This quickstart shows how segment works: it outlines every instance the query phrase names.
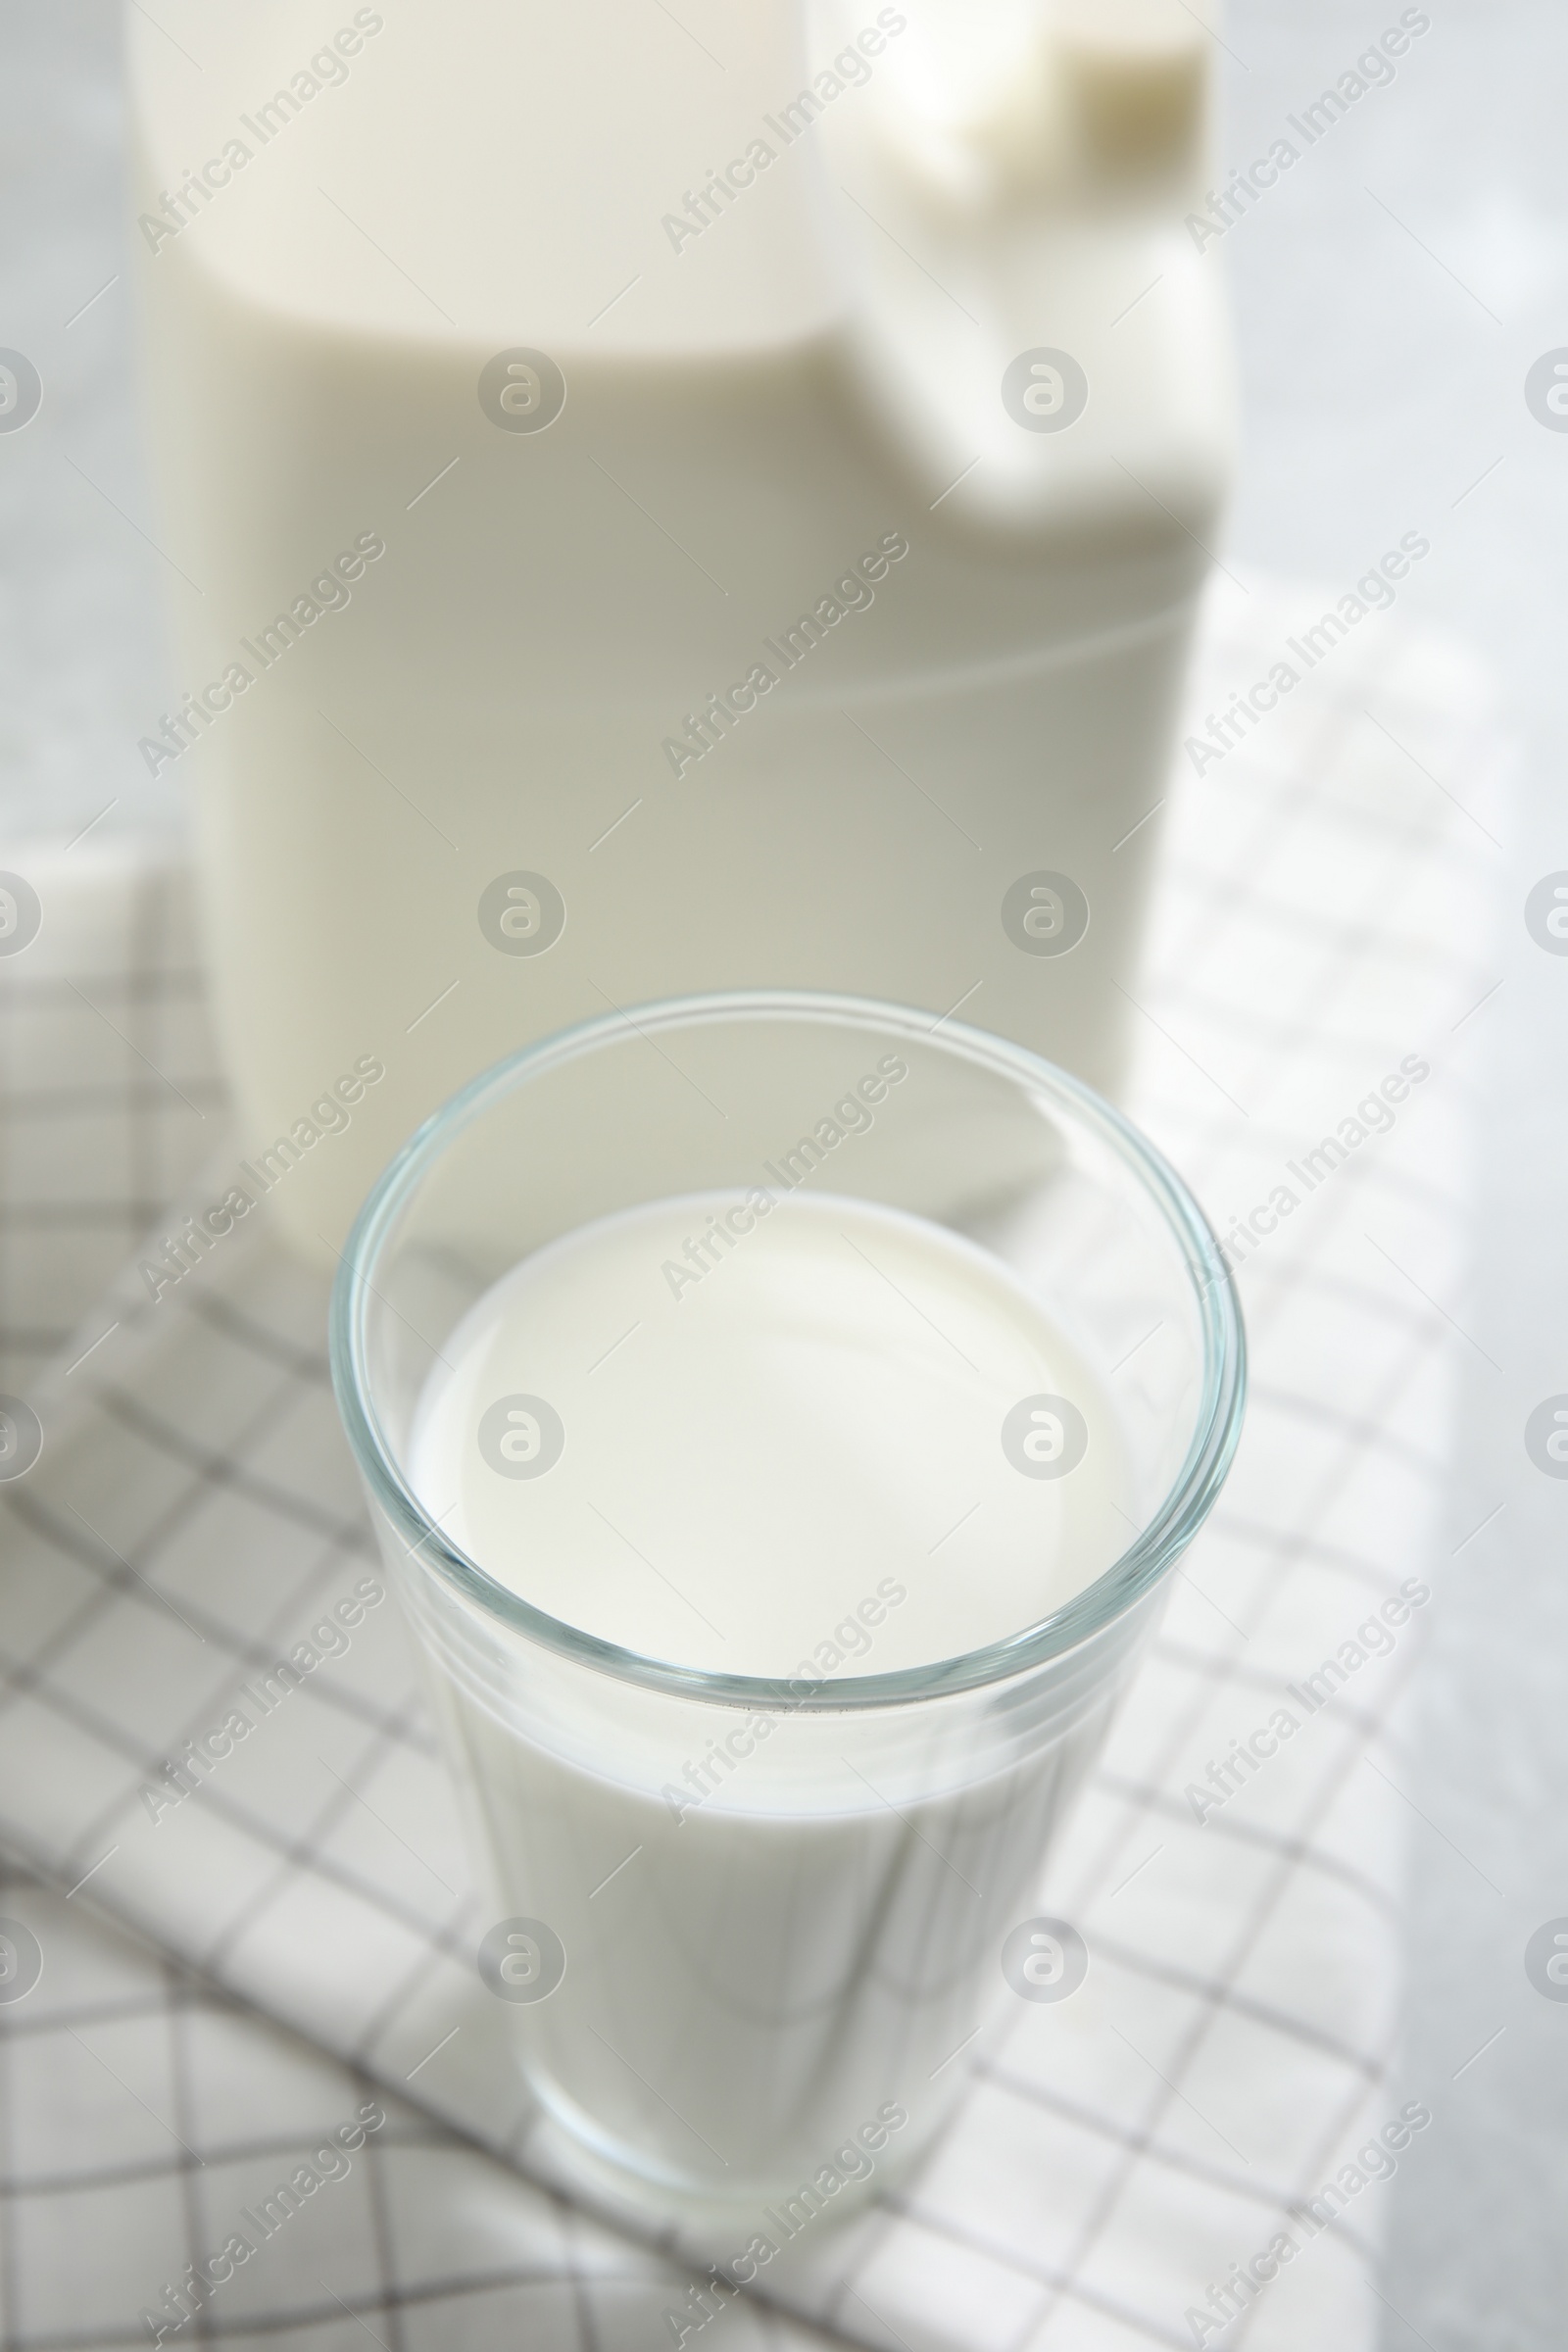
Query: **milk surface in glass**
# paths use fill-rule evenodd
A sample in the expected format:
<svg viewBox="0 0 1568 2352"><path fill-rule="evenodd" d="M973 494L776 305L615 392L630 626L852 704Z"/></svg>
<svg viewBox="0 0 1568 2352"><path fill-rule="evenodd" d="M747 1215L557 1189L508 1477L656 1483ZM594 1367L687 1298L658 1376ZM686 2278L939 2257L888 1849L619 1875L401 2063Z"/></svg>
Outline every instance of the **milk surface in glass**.
<svg viewBox="0 0 1568 2352"><path fill-rule="evenodd" d="M692 1751L655 1787L628 1728L624 1753L570 1721L506 1722L438 1671L442 1702L482 1827L500 1916L543 1922L564 1947L565 1974L545 1999L514 2008L518 2051L536 2092L576 2136L664 2185L708 2196L785 2194L863 2127L916 2148L963 2072L947 2064L1005 1987L997 1962L1052 1831L1104 1727L1103 1698L1026 1763L974 1775L936 1745L879 1786L830 1742L799 1745L799 1695L843 1678L933 1665L1010 1636L1053 1612L1113 1563L1137 1508L1113 1406L1077 1348L1000 1260L925 1217L834 1195L777 1198L760 1189L658 1200L591 1223L525 1259L481 1297L446 1340L415 1420L410 1483L448 1538L500 1583L554 1618L654 1660L768 1680L774 1695L748 1707L704 1711Z"/></svg>

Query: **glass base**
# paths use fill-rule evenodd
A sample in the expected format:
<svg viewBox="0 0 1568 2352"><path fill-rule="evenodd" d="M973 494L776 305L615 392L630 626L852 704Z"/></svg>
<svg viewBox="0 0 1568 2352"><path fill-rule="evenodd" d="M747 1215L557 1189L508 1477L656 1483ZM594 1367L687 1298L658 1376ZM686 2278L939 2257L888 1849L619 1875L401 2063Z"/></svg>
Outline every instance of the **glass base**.
<svg viewBox="0 0 1568 2352"><path fill-rule="evenodd" d="M538 2114L527 2140L529 2161L576 2200L641 2236L673 2239L681 2250L740 2283L749 2283L768 2266L770 2278L860 2218L884 2188L903 2183L919 2165L948 2122L954 2101L922 2119L923 2129L886 2145L864 2178L848 2181L808 2210L800 2178L749 2180L720 2188L651 2170L634 2152L610 2139L552 2083L529 2080Z"/></svg>

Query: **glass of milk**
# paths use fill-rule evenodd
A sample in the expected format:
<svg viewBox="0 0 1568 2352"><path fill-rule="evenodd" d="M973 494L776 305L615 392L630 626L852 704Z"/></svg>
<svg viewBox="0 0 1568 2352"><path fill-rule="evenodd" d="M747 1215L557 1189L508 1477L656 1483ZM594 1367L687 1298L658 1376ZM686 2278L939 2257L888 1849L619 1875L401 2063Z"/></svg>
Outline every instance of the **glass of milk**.
<svg viewBox="0 0 1568 2352"><path fill-rule="evenodd" d="M658 2208L782 2214L822 2207L826 2183L886 2177L928 2144L965 2072L954 2059L1016 1996L1008 1937L1030 1918L1038 1870L1158 1616L1168 1574L1215 1499L1240 1434L1246 1352L1234 1288L1199 1208L1152 1147L1086 1086L1021 1048L944 1019L848 997L752 991L617 1011L529 1048L473 1082L421 1128L374 1187L356 1227L333 1298L333 1379L390 1569L424 1648L488 1889L478 1971L499 2000L543 2129L583 2175Z"/></svg>

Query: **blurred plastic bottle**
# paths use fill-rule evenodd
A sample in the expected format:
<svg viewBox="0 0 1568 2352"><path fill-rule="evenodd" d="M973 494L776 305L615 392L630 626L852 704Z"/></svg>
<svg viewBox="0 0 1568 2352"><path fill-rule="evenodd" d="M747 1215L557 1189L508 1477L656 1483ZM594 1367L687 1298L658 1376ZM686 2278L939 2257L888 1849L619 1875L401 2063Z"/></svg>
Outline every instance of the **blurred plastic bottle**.
<svg viewBox="0 0 1568 2352"><path fill-rule="evenodd" d="M1209 34L1184 0L996 0L979 7L686 0L676 14L631 0L568 9L523 0L342 8L336 24L297 0L214 17L201 0L165 0L157 24L132 9L145 374L187 694L148 722L144 760L191 776L211 958L243 1126L293 1234L338 1242L373 1171L425 1112L487 1061L571 1020L682 990L802 983L907 1000L1017 1037L1114 1091L1152 852L1185 648L1231 451L1230 361L1218 281L1182 225L1201 191Z"/></svg>

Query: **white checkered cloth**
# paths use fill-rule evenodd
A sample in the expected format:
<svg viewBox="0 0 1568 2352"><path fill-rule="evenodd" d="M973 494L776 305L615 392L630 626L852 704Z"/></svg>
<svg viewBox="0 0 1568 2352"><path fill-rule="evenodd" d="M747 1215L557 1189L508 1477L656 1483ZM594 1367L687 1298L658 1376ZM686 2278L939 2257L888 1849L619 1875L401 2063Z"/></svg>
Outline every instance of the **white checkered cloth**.
<svg viewBox="0 0 1568 2352"><path fill-rule="evenodd" d="M29 873L46 908L39 938L1 970L0 1387L32 1398L47 1431L39 1464L0 1490L0 1912L29 1927L45 1957L35 1989L0 2010L0 2251L7 2345L19 2352L148 2342L147 2313L361 2104L379 2099L387 2122L167 2340L270 2340L285 2328L325 2344L655 2347L696 2324L690 2266L580 2212L530 2173L529 2128L472 1955L481 1931L403 1624L389 1602L176 1809L152 1823L138 1791L377 1562L325 1379L322 1284L293 1265L255 1217L155 1306L124 1261L181 1192L248 1147L226 1129L180 869L86 844L65 853L13 843L0 863ZM710 2322L732 2347L828 2337L921 2352L1097 2352L1216 2340L1214 2289L1285 2232L1294 2252L1218 2340L1261 2352L1358 2352L1376 2332L1375 2250L1392 2190L1371 2178L1320 2230L1299 2209L1407 2101L1444 2113L1434 2085L1394 2075L1406 1759L1392 1719L1434 1604L1424 1604L1310 1716L1299 1688L1407 1578L1442 1589L1461 1530L1446 1520L1441 1471L1462 1305L1466 1055L1485 1038L1494 919L1498 748L1480 684L1461 658L1374 614L1226 758L1172 784L1158 901L1138 999L1134 1113L1192 1181L1222 1234L1284 1184L1301 1200L1241 1266L1255 1369L1249 1426L1227 1493L1180 1576L1162 1636L1042 1890L1038 1909L1074 1920L1092 1953L1086 1984L1059 2006L1020 2002L1002 2052L974 2062L967 2099L921 2173ZM1314 602L1259 587L1215 602L1189 723L1263 673ZM1315 1190L1287 1171L1411 1055L1431 1071ZM1183 1790L1284 1706L1300 1729L1200 1824Z"/></svg>

